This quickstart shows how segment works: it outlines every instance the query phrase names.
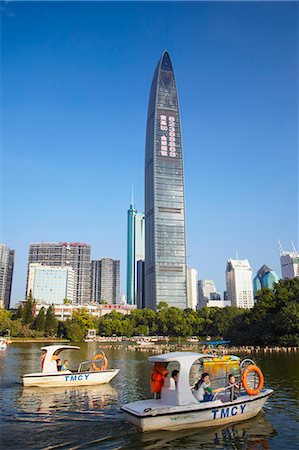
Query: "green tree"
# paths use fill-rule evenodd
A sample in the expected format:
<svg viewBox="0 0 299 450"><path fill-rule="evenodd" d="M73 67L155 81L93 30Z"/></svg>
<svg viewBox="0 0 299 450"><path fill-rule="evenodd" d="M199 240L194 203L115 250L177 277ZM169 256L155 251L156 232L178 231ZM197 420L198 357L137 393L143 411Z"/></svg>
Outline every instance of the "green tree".
<svg viewBox="0 0 299 450"><path fill-rule="evenodd" d="M46 320L45 315L45 309L46 308L42 307L39 312L34 321L33 326L34 329L41 332L45 332L45 324Z"/></svg>
<svg viewBox="0 0 299 450"><path fill-rule="evenodd" d="M23 312L22 319L23 323L27 325L31 325L34 319L34 306L35 302L32 296L32 294L31 289L28 297L23 308Z"/></svg>
<svg viewBox="0 0 299 450"><path fill-rule="evenodd" d="M85 332L79 324L72 320L67 320L65 323L66 337L71 340L69 341L76 342L81 342L83 341L85 336Z"/></svg>
<svg viewBox="0 0 299 450"><path fill-rule="evenodd" d="M45 319L45 332L47 336L55 337L57 333L58 324L58 320L55 317L54 310L54 306L52 305L50 305L47 311Z"/></svg>

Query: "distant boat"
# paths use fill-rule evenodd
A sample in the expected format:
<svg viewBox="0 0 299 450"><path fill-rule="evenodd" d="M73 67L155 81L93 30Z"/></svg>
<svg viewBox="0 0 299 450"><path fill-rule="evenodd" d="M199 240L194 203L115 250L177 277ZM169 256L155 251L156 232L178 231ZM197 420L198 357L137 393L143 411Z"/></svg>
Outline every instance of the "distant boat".
<svg viewBox="0 0 299 450"><path fill-rule="evenodd" d="M27 374L23 376L23 386L49 387L74 386L95 385L108 383L116 376L120 369L108 369L108 361L103 351L98 354L92 360L81 362L77 370L64 370L58 371L56 361L57 357L62 351L71 350L80 350L80 347L63 345L52 345L40 348L46 353L42 359L42 372ZM98 366L98 362L102 362L102 367Z"/></svg>

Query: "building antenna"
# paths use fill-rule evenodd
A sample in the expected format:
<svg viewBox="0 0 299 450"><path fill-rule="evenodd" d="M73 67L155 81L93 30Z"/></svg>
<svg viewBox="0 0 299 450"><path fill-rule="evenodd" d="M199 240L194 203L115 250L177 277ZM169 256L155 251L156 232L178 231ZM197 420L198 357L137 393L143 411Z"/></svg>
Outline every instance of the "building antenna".
<svg viewBox="0 0 299 450"><path fill-rule="evenodd" d="M131 199L131 203L134 208L134 188L132 183Z"/></svg>
<svg viewBox="0 0 299 450"><path fill-rule="evenodd" d="M295 253L297 254L297 250L295 246L293 241L291 241L292 248Z"/></svg>
<svg viewBox="0 0 299 450"><path fill-rule="evenodd" d="M237 248L236 249L236 260L240 260L239 259Z"/></svg>
<svg viewBox="0 0 299 450"><path fill-rule="evenodd" d="M279 247L280 255L284 253L284 251L281 243L279 239L278 240L278 245Z"/></svg>

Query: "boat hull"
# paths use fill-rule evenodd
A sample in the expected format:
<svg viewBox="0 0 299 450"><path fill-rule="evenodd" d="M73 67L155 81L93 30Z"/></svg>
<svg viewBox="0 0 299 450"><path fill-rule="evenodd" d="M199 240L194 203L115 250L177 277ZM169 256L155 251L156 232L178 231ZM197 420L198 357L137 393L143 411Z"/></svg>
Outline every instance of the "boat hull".
<svg viewBox="0 0 299 450"><path fill-rule="evenodd" d="M191 428L200 427L215 427L245 420L255 417L261 410L266 401L273 391L268 389L255 396L251 396L245 395L232 402L223 403L219 401L200 403L197 408L192 405L188 408L188 405L177 407L159 408L153 408L149 412L146 403L150 405L152 401L143 401L144 410L146 410L143 414L138 411L139 407L134 411L133 407L134 403L125 406L121 408L127 420L134 424L143 431Z"/></svg>
<svg viewBox="0 0 299 450"><path fill-rule="evenodd" d="M23 385L29 387L50 387L73 386L81 386L96 385L108 383L116 376L120 369L112 369L110 370L101 371L95 372L71 372L45 373L28 374L23 376Z"/></svg>

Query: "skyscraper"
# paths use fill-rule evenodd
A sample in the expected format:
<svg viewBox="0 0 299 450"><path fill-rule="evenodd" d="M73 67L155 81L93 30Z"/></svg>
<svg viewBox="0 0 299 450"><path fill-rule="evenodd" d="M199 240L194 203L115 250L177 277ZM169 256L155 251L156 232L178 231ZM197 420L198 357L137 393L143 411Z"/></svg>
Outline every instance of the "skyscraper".
<svg viewBox="0 0 299 450"><path fill-rule="evenodd" d="M198 299L198 271L195 269L188 267L187 268L187 308L191 308L191 309L195 310L197 305Z"/></svg>
<svg viewBox="0 0 299 450"><path fill-rule="evenodd" d="M57 243L47 242L38 243L30 244L28 270L26 292L28 297L28 285L29 267L30 263L38 263L49 266L71 266L74 271L74 303L80 303L89 302L91 294L90 289L90 256L91 248L89 244L77 242L61 242Z"/></svg>
<svg viewBox="0 0 299 450"><path fill-rule="evenodd" d="M299 277L299 254L295 250L291 252L283 251L282 250L280 254L280 258L282 277L284 279L292 279L296 277Z"/></svg>
<svg viewBox="0 0 299 450"><path fill-rule="evenodd" d="M140 260L144 260L144 238L145 232L144 217L144 213L138 213L134 206L133 199L128 212L128 223L127 246L127 304L135 304L136 300L137 278L137 262Z"/></svg>
<svg viewBox="0 0 299 450"><path fill-rule="evenodd" d="M226 274L227 300L231 302L231 306L234 306L242 308L251 308L254 306L253 293L252 274L252 270L248 260L237 260L229 259L227 263Z"/></svg>
<svg viewBox="0 0 299 450"><path fill-rule="evenodd" d="M279 278L277 274L270 268L266 265L263 265L258 271L256 276L253 281L254 291L254 298L255 298L258 291L263 288L273 289L273 284L278 282Z"/></svg>
<svg viewBox="0 0 299 450"><path fill-rule="evenodd" d="M203 280L199 280L198 283L198 307L201 308L206 306L210 299L210 294L213 293L217 292L215 284L213 280L209 280L205 279Z"/></svg>
<svg viewBox="0 0 299 450"><path fill-rule="evenodd" d="M92 301L99 302L105 301L109 304L115 304L120 302L120 261L109 258L104 258L100 260L93 260L91 263L91 281Z"/></svg>
<svg viewBox="0 0 299 450"><path fill-rule="evenodd" d="M148 308L155 309L159 302L164 301L170 306L174 306L185 309L187 304L186 293L186 250L185 227L184 184L182 145L179 106L174 74L169 54L165 51L159 61L152 82L149 101L147 123L145 169L145 303Z"/></svg>
<svg viewBox="0 0 299 450"><path fill-rule="evenodd" d="M0 244L0 301L3 305L5 309L10 309L10 303L12 283L13 272L15 251L10 249L10 248L3 244Z"/></svg>

